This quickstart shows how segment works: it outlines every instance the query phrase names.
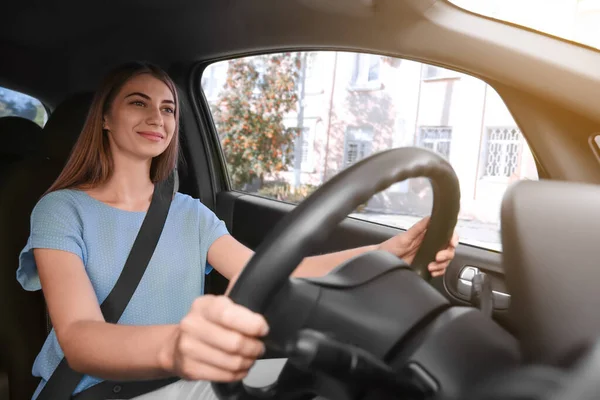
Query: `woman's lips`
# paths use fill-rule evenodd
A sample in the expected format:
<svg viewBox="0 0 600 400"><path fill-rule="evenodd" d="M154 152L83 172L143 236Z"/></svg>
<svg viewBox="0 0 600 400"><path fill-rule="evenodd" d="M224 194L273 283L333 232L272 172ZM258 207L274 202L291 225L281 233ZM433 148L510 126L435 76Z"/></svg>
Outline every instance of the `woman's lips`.
<svg viewBox="0 0 600 400"><path fill-rule="evenodd" d="M164 135L160 133L156 132L145 131L141 132L138 132L138 134L149 140L156 142L158 142L164 139Z"/></svg>

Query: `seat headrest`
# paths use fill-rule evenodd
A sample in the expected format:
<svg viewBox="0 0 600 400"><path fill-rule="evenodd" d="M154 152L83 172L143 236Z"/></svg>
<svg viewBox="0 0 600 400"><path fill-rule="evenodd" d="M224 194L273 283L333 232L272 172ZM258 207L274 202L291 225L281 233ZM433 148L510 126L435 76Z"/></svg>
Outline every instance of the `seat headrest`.
<svg viewBox="0 0 600 400"><path fill-rule="evenodd" d="M45 126L43 135L44 139L44 155L52 160L61 161L66 161L81 132L93 99L93 93L89 92L78 93L68 98L59 105L50 116Z"/></svg>
<svg viewBox="0 0 600 400"><path fill-rule="evenodd" d="M598 256L600 228L600 185L545 180L537 182L523 181L515 184L506 191L502 205L502 221L503 265L507 286L512 297L509 313L518 333L524 356L528 362L555 363L567 359L587 344L597 340L600 330L598 283L600 279Z"/></svg>
<svg viewBox="0 0 600 400"><path fill-rule="evenodd" d="M34 122L25 118L14 116L0 118L0 137L2 141L2 146L0 146L0 155L7 155L23 157L36 153L39 149L42 136L42 128Z"/></svg>

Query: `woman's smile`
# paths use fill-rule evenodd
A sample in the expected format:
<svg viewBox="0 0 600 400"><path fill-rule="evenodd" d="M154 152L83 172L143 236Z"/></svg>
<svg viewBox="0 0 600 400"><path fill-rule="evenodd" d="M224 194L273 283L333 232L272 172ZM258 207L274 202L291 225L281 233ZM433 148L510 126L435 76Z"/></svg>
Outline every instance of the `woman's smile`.
<svg viewBox="0 0 600 400"><path fill-rule="evenodd" d="M158 142L162 141L165 137L165 135L161 133L152 131L140 131L142 132L137 132L139 135L151 141Z"/></svg>

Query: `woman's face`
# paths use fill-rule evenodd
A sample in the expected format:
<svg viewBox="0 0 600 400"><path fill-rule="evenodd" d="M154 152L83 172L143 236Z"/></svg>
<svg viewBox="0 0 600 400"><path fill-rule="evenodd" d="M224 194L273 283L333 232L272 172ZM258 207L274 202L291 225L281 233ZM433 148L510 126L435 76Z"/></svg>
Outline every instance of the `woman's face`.
<svg viewBox="0 0 600 400"><path fill-rule="evenodd" d="M174 97L169 88L165 83L149 74L142 74L134 77L125 83L113 101L108 112L104 117L103 128L107 129L113 154L117 152L130 157L147 160L157 156L165 151L174 135L176 126Z"/></svg>

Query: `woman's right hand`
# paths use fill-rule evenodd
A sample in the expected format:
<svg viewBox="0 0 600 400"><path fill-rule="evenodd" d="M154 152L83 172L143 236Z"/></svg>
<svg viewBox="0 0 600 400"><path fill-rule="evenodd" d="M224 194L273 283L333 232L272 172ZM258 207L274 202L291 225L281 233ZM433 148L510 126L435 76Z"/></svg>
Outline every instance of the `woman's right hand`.
<svg viewBox="0 0 600 400"><path fill-rule="evenodd" d="M268 333L268 326L264 317L232 302L229 297L206 295L195 300L188 315L177 325L175 332L161 356L161 363L166 371L188 380L203 380L224 382L241 380L245 377L257 358L264 354L264 345L260 339Z"/></svg>

